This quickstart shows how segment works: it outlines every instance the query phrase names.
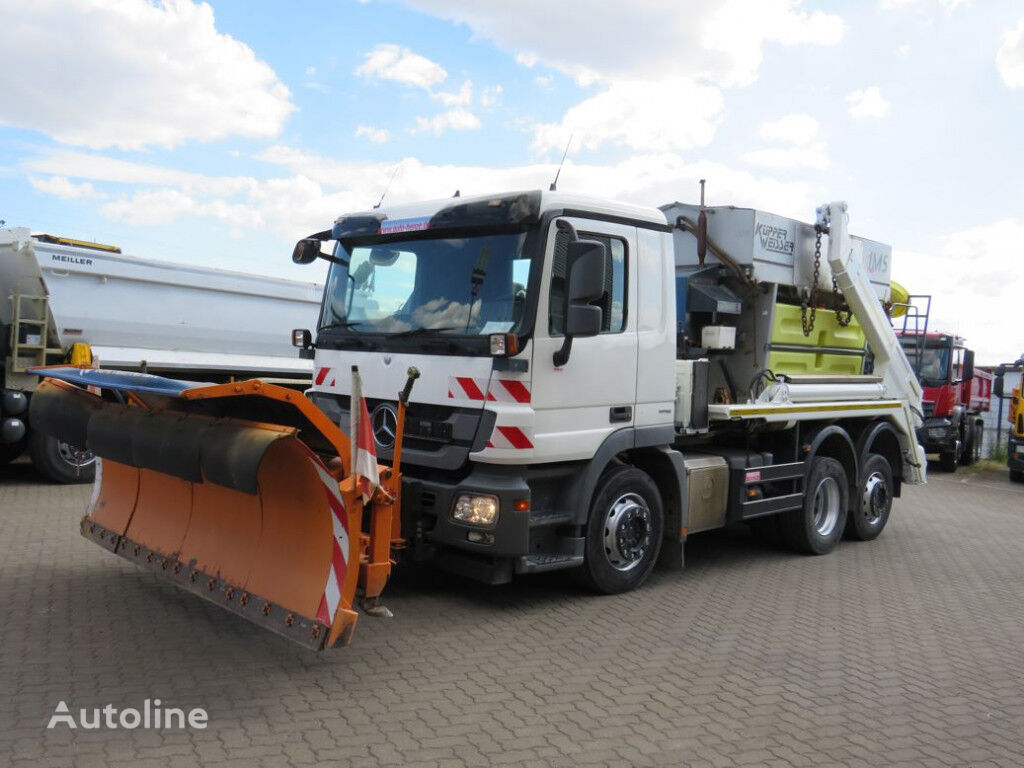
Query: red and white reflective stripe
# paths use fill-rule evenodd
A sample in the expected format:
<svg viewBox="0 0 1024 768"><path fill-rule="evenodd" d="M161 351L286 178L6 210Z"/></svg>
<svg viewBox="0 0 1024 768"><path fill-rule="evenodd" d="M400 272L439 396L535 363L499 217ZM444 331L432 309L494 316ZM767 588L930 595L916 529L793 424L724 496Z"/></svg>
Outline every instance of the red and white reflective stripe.
<svg viewBox="0 0 1024 768"><path fill-rule="evenodd" d="M449 377L448 397L484 401L521 403L526 404L531 403L531 393L529 385L517 380L496 379L491 381L488 389L488 378L458 377Z"/></svg>
<svg viewBox="0 0 1024 768"><path fill-rule="evenodd" d="M352 375L352 400L350 434L353 443L352 472L364 503L369 501L379 483L379 473L375 448L375 442L372 432L368 410L365 399L362 394L361 378L357 367L353 366Z"/></svg>
<svg viewBox="0 0 1024 768"><path fill-rule="evenodd" d="M524 429L517 427L496 425L490 439L486 445L487 448L506 449L516 449L521 450L534 448L533 444L528 434Z"/></svg>
<svg viewBox="0 0 1024 768"><path fill-rule="evenodd" d="M98 502L99 494L102 483L102 477L103 473L102 466L102 459L97 455L94 460L95 470L94 482L89 503L87 509L87 515L92 516Z"/></svg>
<svg viewBox="0 0 1024 768"><path fill-rule="evenodd" d="M347 569L350 545L344 504L338 488L337 482L323 467L319 460L311 456L311 461L325 488L326 499L331 512L333 536L332 558L316 619L327 626L331 626L341 599L342 585Z"/></svg>
<svg viewBox="0 0 1024 768"><path fill-rule="evenodd" d="M314 384L317 386L323 386L334 387L336 382L331 368L327 367L322 367L317 370L314 380Z"/></svg>

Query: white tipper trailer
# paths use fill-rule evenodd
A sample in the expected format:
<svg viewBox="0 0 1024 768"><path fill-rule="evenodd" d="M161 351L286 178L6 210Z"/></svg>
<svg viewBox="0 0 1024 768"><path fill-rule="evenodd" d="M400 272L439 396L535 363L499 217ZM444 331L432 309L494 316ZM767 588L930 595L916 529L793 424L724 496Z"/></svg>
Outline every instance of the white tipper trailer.
<svg viewBox="0 0 1024 768"><path fill-rule="evenodd" d="M33 431L28 416L30 398L40 378L26 372L32 367L65 362L86 363L110 369L142 371L214 382L258 376L303 386L311 381L311 362L298 356L289 341L291 329L314 322L324 289L321 285L206 267L146 259L123 254L117 247L45 235L32 235L28 228L0 229L0 464L12 461L27 450L38 470L57 482L91 481L95 469L92 454Z"/></svg>
<svg viewBox="0 0 1024 768"><path fill-rule="evenodd" d="M657 561L680 568L688 535L744 521L804 552L825 555L841 537L869 541L880 534L903 485L925 482L925 456L916 439L922 393L888 321L890 247L848 234L845 203L823 205L813 225L751 209L670 204L657 209L550 191L531 191L383 207L338 218L331 229L298 242L292 260L332 262L317 331L295 335L315 364L311 398L336 424L349 425L352 365L359 367L379 458L387 462L394 448L396 399L411 365L422 372L407 412L402 455L404 554L486 582L503 583L520 574L569 568L599 591L618 592L639 586Z"/></svg>

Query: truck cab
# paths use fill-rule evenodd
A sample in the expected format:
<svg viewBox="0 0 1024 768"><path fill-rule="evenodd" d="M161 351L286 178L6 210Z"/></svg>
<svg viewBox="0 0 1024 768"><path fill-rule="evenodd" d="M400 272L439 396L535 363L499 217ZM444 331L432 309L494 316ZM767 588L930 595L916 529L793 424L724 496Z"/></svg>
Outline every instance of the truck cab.
<svg viewBox="0 0 1024 768"><path fill-rule="evenodd" d="M478 201L453 200L439 209L436 203L392 208L379 221L372 215L342 217L334 226L332 260L317 334L312 400L337 423L348 425L352 364L360 367L379 459L389 461L394 445L395 396L410 364L423 373L407 415L403 453L407 526L424 557L440 546L444 560L487 581L507 581L513 569L527 571L582 559L581 538L562 529L576 519L575 496L589 481L580 465L605 452L611 457L626 447L672 443L675 394L672 243L661 211L622 204L599 204L567 194L531 192ZM593 285L572 284L570 273L582 259L599 278ZM482 528L470 527L448 514L455 507L488 521Z"/></svg>
<svg viewBox="0 0 1024 768"><path fill-rule="evenodd" d="M938 454L940 466L944 471L955 471L957 465L970 465L979 459L984 426L981 414L989 410L992 382L991 374L974 368L974 352L966 347L965 338L952 334L903 330L898 333L902 346L916 373L922 387L924 423L919 431L919 440L928 453Z"/></svg>

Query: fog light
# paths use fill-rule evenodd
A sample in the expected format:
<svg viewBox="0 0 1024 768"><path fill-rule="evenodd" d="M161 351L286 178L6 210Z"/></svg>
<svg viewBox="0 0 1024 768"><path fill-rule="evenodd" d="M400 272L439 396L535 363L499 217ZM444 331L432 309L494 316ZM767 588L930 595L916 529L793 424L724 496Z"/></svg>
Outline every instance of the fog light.
<svg viewBox="0 0 1024 768"><path fill-rule="evenodd" d="M469 531L467 534L467 539L469 542L487 545L493 544L495 539L494 534L480 531Z"/></svg>
<svg viewBox="0 0 1024 768"><path fill-rule="evenodd" d="M499 502L497 497L491 495L469 494L461 494L457 498L451 514L453 520L467 524L488 527L494 525L498 517L499 511Z"/></svg>

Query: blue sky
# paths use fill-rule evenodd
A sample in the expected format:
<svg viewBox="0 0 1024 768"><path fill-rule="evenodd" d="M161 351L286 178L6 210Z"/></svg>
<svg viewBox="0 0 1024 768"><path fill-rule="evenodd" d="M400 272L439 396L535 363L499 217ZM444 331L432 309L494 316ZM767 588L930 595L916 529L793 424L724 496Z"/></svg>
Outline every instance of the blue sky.
<svg viewBox="0 0 1024 768"><path fill-rule="evenodd" d="M1020 137L1024 123L1024 5L996 0L875 0L853 3L776 0L585 2L474 3L439 0L281 2L240 0L202 4L186 0L0 0L9 35L0 55L0 220L41 231L111 242L140 255L309 279L315 274L289 264L290 244L342 212L373 205L396 167L393 201L547 185L570 131L575 136L560 187L648 204L695 199L697 178L707 177L710 203L748 205L809 220L816 204L839 197L849 201L853 231L895 245L894 276L914 292L933 292L936 321L969 337L982 362L1000 362L1024 352L1024 331L1015 312L1024 284L1018 273L1024 214Z"/></svg>

